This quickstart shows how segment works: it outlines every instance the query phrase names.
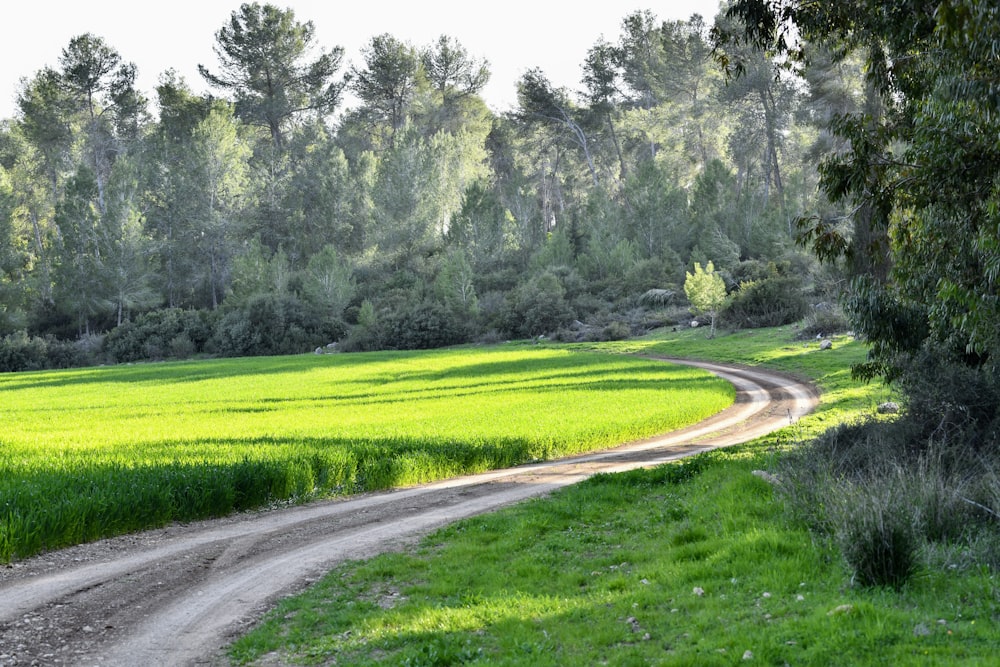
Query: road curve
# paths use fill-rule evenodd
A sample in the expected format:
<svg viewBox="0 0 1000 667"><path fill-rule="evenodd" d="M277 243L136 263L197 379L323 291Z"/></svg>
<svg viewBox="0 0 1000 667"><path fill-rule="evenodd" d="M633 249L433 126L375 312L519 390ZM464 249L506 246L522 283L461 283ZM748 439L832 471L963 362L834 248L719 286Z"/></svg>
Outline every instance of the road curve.
<svg viewBox="0 0 1000 667"><path fill-rule="evenodd" d="M748 441L789 424L814 408L819 396L812 386L784 375L760 369L669 359L673 362L701 367L731 382L738 389L735 405L698 424L661 436L594 453L454 479L428 485L172 527L80 546L29 559L0 571L0 666L27 665L181 666L224 663L222 648L254 623L279 598L302 589L338 563L401 548L433 530L451 522L543 494L601 472L615 472L658 464L707 450Z"/></svg>

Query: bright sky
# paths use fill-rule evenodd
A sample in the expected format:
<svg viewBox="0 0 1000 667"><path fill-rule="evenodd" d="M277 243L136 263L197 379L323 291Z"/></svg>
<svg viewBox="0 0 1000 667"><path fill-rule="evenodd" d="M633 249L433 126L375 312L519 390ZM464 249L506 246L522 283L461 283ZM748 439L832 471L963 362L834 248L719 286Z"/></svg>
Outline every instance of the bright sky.
<svg viewBox="0 0 1000 667"><path fill-rule="evenodd" d="M360 48L376 35L384 32L418 47L429 45L442 33L458 40L473 57L488 59L493 77L482 95L494 111L507 111L515 101L515 82L531 67L539 67L555 85L577 91L586 52L603 35L610 43L618 40L622 19L637 9L650 9L659 20L684 20L699 12L710 25L719 7L718 0L663 0L659 2L636 0L586 3L557 0L509 0L491 4L460 0L429 1L399 0L356 0L347 3L328 0L271 0L274 5L293 8L297 21L313 21L319 47L344 46L346 63L361 64ZM0 40L0 118L13 117L21 78L30 78L44 66L58 67L59 55L72 37L89 32L102 38L126 60L137 64L140 87L153 102L153 90L162 72L173 67L197 94L209 89L198 73L198 63L217 71L214 35L240 5L240 0L178 0L142 3L131 0L14 0L4 10L4 35Z"/></svg>

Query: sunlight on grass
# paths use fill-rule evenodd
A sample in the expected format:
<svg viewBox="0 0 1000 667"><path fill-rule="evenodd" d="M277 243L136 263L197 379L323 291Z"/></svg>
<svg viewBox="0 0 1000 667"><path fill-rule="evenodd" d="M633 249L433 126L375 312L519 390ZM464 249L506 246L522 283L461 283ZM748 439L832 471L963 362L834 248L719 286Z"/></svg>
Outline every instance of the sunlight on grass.
<svg viewBox="0 0 1000 667"><path fill-rule="evenodd" d="M208 517L283 500L408 485L609 446L662 433L699 421L733 403L732 386L701 371L622 355L526 346L425 352L283 357L156 364L51 372L0 375L0 392L5 428L0 449L0 561L82 541L180 520Z"/></svg>
<svg viewBox="0 0 1000 667"><path fill-rule="evenodd" d="M993 572L967 569L926 572L903 591L854 589L837 550L785 516L771 486L751 471L768 468L783 450L838 421L873 412L876 404L893 394L881 384L858 384L850 379L850 365L864 358L862 345L840 337L832 350L820 352L814 341L795 341L792 327L705 340L703 332L651 336L648 340L575 346L579 348L780 366L785 372L815 378L823 393L818 413L756 442L648 470L596 477L542 499L457 523L430 536L412 551L344 565L303 595L285 601L255 631L233 644L230 655L236 663L289 663L354 665L441 664L539 665L592 664L637 665L732 665L736 664L847 665L995 664L1000 587ZM334 637L350 638L350 646L330 640Z"/></svg>

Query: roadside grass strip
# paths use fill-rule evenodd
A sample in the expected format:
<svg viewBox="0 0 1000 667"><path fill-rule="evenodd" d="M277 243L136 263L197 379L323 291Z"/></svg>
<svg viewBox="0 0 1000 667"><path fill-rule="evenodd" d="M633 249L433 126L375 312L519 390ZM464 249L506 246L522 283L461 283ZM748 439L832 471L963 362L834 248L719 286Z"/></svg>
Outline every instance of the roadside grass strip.
<svg viewBox="0 0 1000 667"><path fill-rule="evenodd" d="M762 446L720 450L649 470L597 476L544 498L460 522L433 534L408 553L385 555L339 567L304 594L283 600L256 630L236 642L229 651L235 664L438 665L708 665L762 664L817 665L996 665L998 584L988 572L974 571L929 574L903 592L852 590L835 549L785 519L769 485L751 473L774 454Z"/></svg>
<svg viewBox="0 0 1000 667"><path fill-rule="evenodd" d="M201 361L0 375L0 560L7 561L50 549L164 524L217 516L276 503L408 485L591 450L663 433L698 421L731 405L735 394L729 384L702 371L624 355L515 345L412 353L377 353Z"/></svg>

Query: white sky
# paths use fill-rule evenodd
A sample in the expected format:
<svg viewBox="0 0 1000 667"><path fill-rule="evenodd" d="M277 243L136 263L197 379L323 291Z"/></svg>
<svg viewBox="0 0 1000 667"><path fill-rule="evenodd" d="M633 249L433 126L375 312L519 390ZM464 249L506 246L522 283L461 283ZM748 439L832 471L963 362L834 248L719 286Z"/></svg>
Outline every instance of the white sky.
<svg viewBox="0 0 1000 667"><path fill-rule="evenodd" d="M580 89L581 67L588 49L603 35L610 42L618 41L622 19L637 9L649 9L660 20L684 20L699 12L710 25L719 7L718 0L611 1L513 0L490 4L456 0L432 1L376 0L345 2L330 0L270 0L273 5L294 10L297 21L313 21L317 42L324 50L338 45L345 48L345 64L361 64L360 48L382 32L419 47L428 45L443 33L458 40L473 57L489 60L492 77L482 96L494 111L505 111L515 103L515 82L531 67L540 67L554 85L574 90ZM5 3L0 50L0 118L13 117L21 78L30 78L44 66L58 67L58 57L72 37L89 32L101 37L126 60L137 64L140 88L154 103L154 88L162 72L173 67L197 94L209 89L196 70L199 63L217 71L214 35L240 5L242 0L162 0L156 3L131 0L13 0Z"/></svg>

